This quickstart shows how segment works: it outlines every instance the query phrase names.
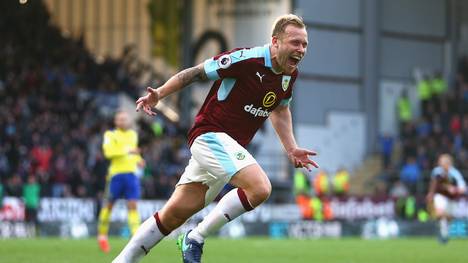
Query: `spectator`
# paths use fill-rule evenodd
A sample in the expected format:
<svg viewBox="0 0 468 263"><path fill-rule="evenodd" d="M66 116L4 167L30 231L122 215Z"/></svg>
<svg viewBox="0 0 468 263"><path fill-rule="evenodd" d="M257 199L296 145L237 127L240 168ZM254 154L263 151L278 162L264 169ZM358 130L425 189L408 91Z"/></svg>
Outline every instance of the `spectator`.
<svg viewBox="0 0 468 263"><path fill-rule="evenodd" d="M460 115L456 114L451 118L450 125L450 131L452 135L458 135L461 131L461 122Z"/></svg>
<svg viewBox="0 0 468 263"><path fill-rule="evenodd" d="M390 190L390 194L389 192L390 197L397 200L397 199L406 198L409 194L408 188L403 184L401 180L397 180L393 185Z"/></svg>
<svg viewBox="0 0 468 263"><path fill-rule="evenodd" d="M61 155L59 155L54 161L53 170L53 174L51 178L52 182L52 197L63 197L65 192L65 189L68 178L67 160L66 160L65 156Z"/></svg>
<svg viewBox="0 0 468 263"><path fill-rule="evenodd" d="M404 124L412 120L411 102L408 96L407 91L408 90L404 89L397 103L398 109L398 115L400 123L400 127L403 127Z"/></svg>
<svg viewBox="0 0 468 263"><path fill-rule="evenodd" d="M22 181L20 176L16 174L9 178L7 183L5 191L6 195L16 197L21 197L22 195Z"/></svg>
<svg viewBox="0 0 468 263"><path fill-rule="evenodd" d="M400 172L400 179L408 188L412 194L416 193L416 185L421 175L421 171L414 157L408 157L406 162L403 166Z"/></svg>
<svg viewBox="0 0 468 263"><path fill-rule="evenodd" d="M294 193L296 196L301 195L309 196L310 194L310 182L307 176L302 170L298 169L296 169L294 175Z"/></svg>
<svg viewBox="0 0 468 263"><path fill-rule="evenodd" d="M417 155L416 159L418 167L422 169L423 170L429 170L431 167L429 157L428 158L426 147L423 145L419 145L417 149Z"/></svg>
<svg viewBox="0 0 468 263"><path fill-rule="evenodd" d="M333 184L334 194L338 196L344 196L348 194L349 188L350 173L344 168L340 168L336 173L333 178Z"/></svg>
<svg viewBox="0 0 468 263"><path fill-rule="evenodd" d="M430 135L432 131L432 127L430 123L428 122L426 117L422 117L420 121L418 122L417 131L417 136L420 138L424 139L430 136Z"/></svg>
<svg viewBox="0 0 468 263"><path fill-rule="evenodd" d="M381 137L380 141L381 145L381 150L383 162L383 168L385 169L389 167L391 163L391 159L393 152L394 143L394 139L391 135L387 134L385 134Z"/></svg>
<svg viewBox="0 0 468 263"><path fill-rule="evenodd" d="M429 104L431 99L431 89L430 82L428 76L423 76L423 79L417 84L418 90L419 98L422 104L422 111L424 116L428 115Z"/></svg>
<svg viewBox="0 0 468 263"><path fill-rule="evenodd" d="M324 170L320 170L313 178L313 186L315 195L320 198L330 193L330 187L328 175Z"/></svg>
<svg viewBox="0 0 468 263"><path fill-rule="evenodd" d="M26 210L26 221L28 222L32 222L36 223L37 219L37 210L39 206L40 194L40 187L38 183L36 182L36 178L32 175L31 174L28 178L27 182L23 187L22 195L24 202Z"/></svg>
<svg viewBox="0 0 468 263"><path fill-rule="evenodd" d="M33 147L31 151L31 156L32 164L31 171L34 175L35 173L42 174L47 174L49 173L51 157L52 157L52 151L50 147L47 143L42 142L42 143Z"/></svg>
<svg viewBox="0 0 468 263"><path fill-rule="evenodd" d="M442 75L441 72L436 72L433 77L430 83L432 94L436 97L438 97L446 93L448 87L446 81L444 80Z"/></svg>

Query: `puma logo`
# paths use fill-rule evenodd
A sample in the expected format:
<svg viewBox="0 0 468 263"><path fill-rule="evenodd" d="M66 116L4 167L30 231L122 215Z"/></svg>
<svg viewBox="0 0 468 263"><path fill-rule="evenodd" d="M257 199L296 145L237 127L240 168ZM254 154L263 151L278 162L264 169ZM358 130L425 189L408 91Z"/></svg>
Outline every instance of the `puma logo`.
<svg viewBox="0 0 468 263"><path fill-rule="evenodd" d="M256 76L258 76L261 83L262 83L262 80L265 75L265 74L262 75L258 72L256 72Z"/></svg>

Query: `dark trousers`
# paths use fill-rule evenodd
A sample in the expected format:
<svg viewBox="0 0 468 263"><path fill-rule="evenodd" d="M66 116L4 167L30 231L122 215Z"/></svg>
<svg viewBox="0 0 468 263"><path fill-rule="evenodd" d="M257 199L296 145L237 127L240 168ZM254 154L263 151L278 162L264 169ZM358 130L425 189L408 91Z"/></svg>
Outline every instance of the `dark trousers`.
<svg viewBox="0 0 468 263"><path fill-rule="evenodd" d="M25 216L26 222L30 222L37 223L37 208L26 208L26 212Z"/></svg>

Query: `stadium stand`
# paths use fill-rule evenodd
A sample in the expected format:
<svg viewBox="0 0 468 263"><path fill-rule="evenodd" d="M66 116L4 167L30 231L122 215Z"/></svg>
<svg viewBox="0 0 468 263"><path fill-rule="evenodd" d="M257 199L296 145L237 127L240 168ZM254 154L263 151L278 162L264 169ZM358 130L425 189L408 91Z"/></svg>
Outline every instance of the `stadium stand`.
<svg viewBox="0 0 468 263"><path fill-rule="evenodd" d="M0 62L0 134L0 185L3 185L3 195L21 197L22 187L31 175L37 179L41 190L40 197L99 197L103 190L107 166L100 149L103 132L111 126L111 114L118 106L118 93L135 99L140 89L137 79L141 69L131 70L128 65L128 49L124 51L122 57L117 60L107 58L99 64L85 46L83 39L74 39L64 36L58 28L52 24L47 10L40 1L32 1L27 8L15 8L15 1L2 1L3 10L11 10L0 17ZM185 131L163 117L159 117L154 123L138 122L142 152L148 164L142 180L144 198L165 198L169 196L187 160L188 155L185 140Z"/></svg>
<svg viewBox="0 0 468 263"><path fill-rule="evenodd" d="M402 188L401 181L411 193L421 195L425 194L430 172L437 162L438 156L443 153L448 153L454 156L454 166L461 170L466 179L468 168L468 57L462 57L459 63L456 83L449 85L436 74L430 78L426 77L417 84L421 102L420 107L421 116L407 120L400 117L400 133L399 140L384 135L381 140L382 158L385 164L383 173L380 177L387 183L389 191L394 187ZM401 116L407 110L398 105L397 111Z"/></svg>

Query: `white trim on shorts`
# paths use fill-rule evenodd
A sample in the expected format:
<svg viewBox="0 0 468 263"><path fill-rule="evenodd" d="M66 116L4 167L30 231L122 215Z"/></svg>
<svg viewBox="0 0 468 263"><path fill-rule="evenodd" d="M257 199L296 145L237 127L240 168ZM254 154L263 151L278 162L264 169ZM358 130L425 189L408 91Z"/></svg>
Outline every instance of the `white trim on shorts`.
<svg viewBox="0 0 468 263"><path fill-rule="evenodd" d="M257 164L257 162L251 154L247 150L231 137L225 133L219 132L211 132L200 135L196 138L192 144L190 150L192 154L188 164L177 185L185 184L195 182L201 182L209 187L205 197L205 206L212 202L223 188L237 172L246 167L253 164Z"/></svg>

